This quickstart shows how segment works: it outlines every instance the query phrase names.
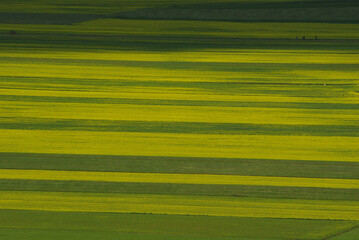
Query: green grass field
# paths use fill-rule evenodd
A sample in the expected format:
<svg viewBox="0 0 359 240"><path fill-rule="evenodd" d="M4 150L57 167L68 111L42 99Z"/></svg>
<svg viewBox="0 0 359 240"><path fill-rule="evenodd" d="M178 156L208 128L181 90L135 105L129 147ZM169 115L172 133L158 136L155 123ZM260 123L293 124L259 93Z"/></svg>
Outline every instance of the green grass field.
<svg viewBox="0 0 359 240"><path fill-rule="evenodd" d="M95 239L168 240L357 240L359 236L359 31L357 11L359 6L357 1L235 0L171 0L99 1L90 0L60 1L30 0L3 0L0 6L0 240Z"/></svg>

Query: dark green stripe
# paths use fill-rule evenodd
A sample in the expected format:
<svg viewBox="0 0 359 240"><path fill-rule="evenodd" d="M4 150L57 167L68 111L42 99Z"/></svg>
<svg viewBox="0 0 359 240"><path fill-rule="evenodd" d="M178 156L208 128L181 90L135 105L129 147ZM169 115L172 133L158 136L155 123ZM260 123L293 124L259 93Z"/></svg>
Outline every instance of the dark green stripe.
<svg viewBox="0 0 359 240"><path fill-rule="evenodd" d="M16 39L16 48L27 50L30 48L25 44L32 44L30 47L32 51L39 50L45 50L49 51L60 50L91 50L91 51L104 49L109 50L146 51L208 51L208 49L226 49L230 50L237 49L262 49L266 50L270 49L287 50L350 50L348 51L358 50L357 39L350 39L338 36L336 39L323 39L319 42L313 41L299 42L295 40L295 35L290 39L282 39L281 36L269 38L253 38L224 37L220 35L215 36L211 35L195 34L199 31L192 31L192 37L188 37L188 33L174 36L170 34L164 35L159 31L152 32L152 37L145 33L142 35L132 35L125 32L109 36L94 32L85 35L77 33L59 32L41 32L34 30L22 30L20 35L14 36L10 36L7 31L0 39L0 43L5 43L14 44L14 39Z"/></svg>
<svg viewBox="0 0 359 240"><path fill-rule="evenodd" d="M0 191L38 191L61 192L85 192L108 193L148 194L185 195L223 196L252 197L268 198L301 199L332 200L342 200L359 201L359 189L341 189L319 188L295 187L258 186L240 185L214 185L182 184L152 183L129 183L107 182L79 181L59 181L37 180L0 180Z"/></svg>
<svg viewBox="0 0 359 240"><path fill-rule="evenodd" d="M347 125L296 125L274 124L257 124L235 123L221 123L187 122L172 122L140 121L123 121L101 120L75 119L62 119L40 118L6 118L0 118L0 129L44 130L88 131L109 132L136 132L159 133L182 133L205 134L224 134L247 135L271 135L294 136L344 136L359 137L359 126Z"/></svg>
<svg viewBox="0 0 359 240"><path fill-rule="evenodd" d="M246 175L263 176L305 177L324 178L336 178L359 179L359 163L349 162L309 161L285 160L261 159L211 158L173 157L126 156L90 155L52 154L10 153L9 153L0 153L0 168L9 169L30 169L53 170L98 171L160 173L184 173Z"/></svg>

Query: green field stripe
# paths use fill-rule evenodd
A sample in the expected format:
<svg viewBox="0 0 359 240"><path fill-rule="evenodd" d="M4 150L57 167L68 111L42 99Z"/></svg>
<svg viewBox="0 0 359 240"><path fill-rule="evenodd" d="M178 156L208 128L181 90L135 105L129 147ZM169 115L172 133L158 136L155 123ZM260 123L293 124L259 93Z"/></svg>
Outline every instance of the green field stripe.
<svg viewBox="0 0 359 240"><path fill-rule="evenodd" d="M313 102L309 103L293 102L259 102L233 101L187 100L154 99L119 98L83 97L67 97L45 96L16 95L0 95L0 101L10 101L33 102L43 102L66 103L86 103L109 104L124 104L147 105L157 105L180 106L207 106L230 107L247 107L270 108L282 108L305 109L323 109L344 110L342 109L351 110L359 110L359 104L343 103L321 103ZM44 81L44 78L38 81Z"/></svg>
<svg viewBox="0 0 359 240"><path fill-rule="evenodd" d="M333 200L359 201L359 190L355 189L323 188L297 187L256 186L244 185L236 185L182 184L152 183L135 183L113 182L77 181L68 181L28 180L18 179L12 180L8 180L0 179L0 191L36 191L59 192L115 193L138 194L156 194L179 195L217 196L255 197L272 198L295 199Z"/></svg>
<svg viewBox="0 0 359 240"><path fill-rule="evenodd" d="M0 227L7 227L13 229L66 230L99 231L119 233L132 233L169 234L172 236L163 239L175 239L180 236L188 237L187 239L191 239L195 236L213 240L209 237L220 237L215 240L222 240L222 237L234 237L239 240L260 239L267 240L276 239L274 240L297 239L320 240L327 236L335 234L353 226L353 222L329 220L280 219L270 218L245 218L229 217L195 216L167 215L101 213L77 212L59 212L37 211L7 210L0 210ZM138 239L152 239L150 238L143 238L140 234ZM6 234L6 232L0 230L0 234ZM127 237L123 239L132 239Z"/></svg>
<svg viewBox="0 0 359 240"><path fill-rule="evenodd" d="M224 123L181 122L167 122L145 121L122 121L100 120L79 119L29 118L5 118L0 118L0 129L13 129L36 130L56 130L79 131L117 132L138 132L161 133L182 133L215 134L257 135L265 135L310 136L348 136L359 137L359 126L347 125L296 125L274 124L264 124Z"/></svg>
<svg viewBox="0 0 359 240"><path fill-rule="evenodd" d="M109 172L68 171L39 170L0 169L0 179L19 179L42 180L57 180L80 181L96 181L115 182L150 183L165 183L188 184L205 184L228 185L248 185L271 186L304 187L339 188L348 189L359 189L359 180L351 179L337 179L315 178L302 178L255 176L225 175L193 174L144 173Z"/></svg>
<svg viewBox="0 0 359 240"><path fill-rule="evenodd" d="M73 50L71 51L85 50L89 51L95 49L113 50L148 51L202 51L210 49L224 49L228 50L239 49L256 49L265 50L269 49L278 50L330 50L358 50L357 37L357 29L352 25L348 25L351 27L338 34L333 34L331 28L337 28L341 26L347 26L342 24L333 26L327 25L323 32L326 37L320 43L312 41L308 41L304 43L299 43L292 39L297 32L293 33L286 29L278 32L274 31L278 26L271 23L267 24L260 23L258 29L268 28L268 32L264 35L256 31L247 32L245 36L240 36L236 29L234 36L228 37L206 32L207 36L194 31L172 35L173 31L173 24L171 24L172 33L168 28L166 37L162 31L147 32L143 34L134 34L130 32L116 32L101 31L101 25L96 29L84 31L73 29L69 31L65 29L57 29L57 31L53 31L53 27L45 29L40 29L36 26L31 28L23 25L13 25L13 29L20 31L24 34L16 37L16 43L13 36L8 35L8 26L0 26L7 32L0 40L6 49L16 46L17 50L20 48L24 50L42 50L47 49L52 50ZM303 32L307 26L309 28L324 27L319 25L301 25L304 23L300 23L295 25L287 25L287 28L300 28ZM122 20L116 23L110 22L105 26L112 24L122 25ZM140 26L146 23L146 21L139 21ZM148 28L154 25L147 21ZM198 26L198 22L190 22Z"/></svg>
<svg viewBox="0 0 359 240"><path fill-rule="evenodd" d="M0 168L9 169L55 170L94 171L126 172L163 173L179 173L212 174L247 175L270 176L297 177L330 178L359 179L359 163L351 162L311 161L282 160L268 159L251 159L229 158L214 158L176 157L168 156L164 157L158 156L139 156L91 155L51 154L29 153L0 153Z"/></svg>
<svg viewBox="0 0 359 240"><path fill-rule="evenodd" d="M0 207L2 209L37 210L50 211L110 212L127 213L142 213L192 215L228 216L241 217L259 217L313 219L354 220L359 220L359 207L358 202L352 201L314 200L255 198L248 198L205 196L185 196L144 194L140 194L94 193L34 192L6 191L1 192Z"/></svg>

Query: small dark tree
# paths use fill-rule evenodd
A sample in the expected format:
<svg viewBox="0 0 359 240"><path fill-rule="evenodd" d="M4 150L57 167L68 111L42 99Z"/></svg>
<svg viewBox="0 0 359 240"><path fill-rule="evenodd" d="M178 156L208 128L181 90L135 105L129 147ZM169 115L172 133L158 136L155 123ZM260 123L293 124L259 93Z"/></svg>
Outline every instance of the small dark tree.
<svg viewBox="0 0 359 240"><path fill-rule="evenodd" d="M10 30L9 33L11 35L16 35L16 32L14 30Z"/></svg>

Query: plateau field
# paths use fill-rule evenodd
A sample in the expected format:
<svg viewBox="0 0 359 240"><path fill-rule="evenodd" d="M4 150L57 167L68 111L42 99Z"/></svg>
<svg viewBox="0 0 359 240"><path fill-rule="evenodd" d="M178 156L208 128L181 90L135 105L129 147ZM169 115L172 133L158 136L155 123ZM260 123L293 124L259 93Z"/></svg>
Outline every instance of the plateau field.
<svg viewBox="0 0 359 240"><path fill-rule="evenodd" d="M359 1L233 0L102 0L1 0L0 5L0 240L86 239L167 240L359 240Z"/></svg>

